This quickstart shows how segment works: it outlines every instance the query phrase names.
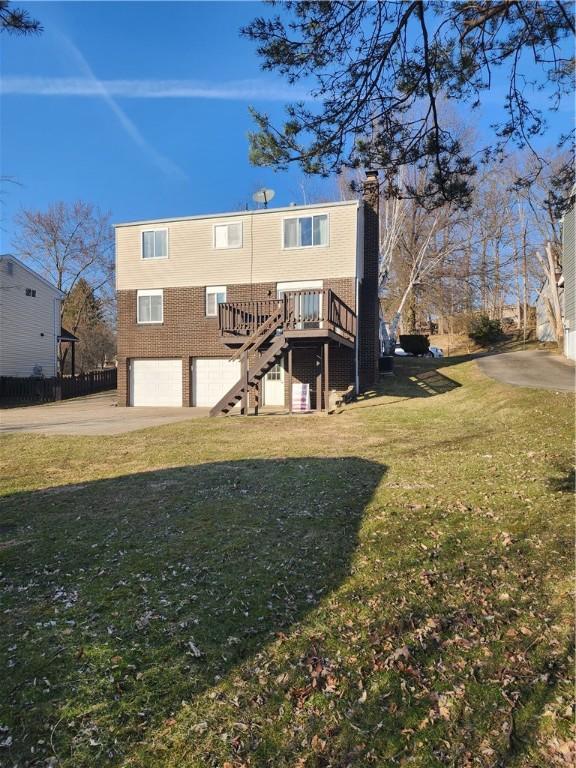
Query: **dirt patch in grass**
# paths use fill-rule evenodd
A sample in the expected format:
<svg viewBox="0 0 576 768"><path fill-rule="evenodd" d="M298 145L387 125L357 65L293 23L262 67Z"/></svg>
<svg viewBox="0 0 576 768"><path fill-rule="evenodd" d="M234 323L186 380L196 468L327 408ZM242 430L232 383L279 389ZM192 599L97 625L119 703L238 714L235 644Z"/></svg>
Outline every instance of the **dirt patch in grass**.
<svg viewBox="0 0 576 768"><path fill-rule="evenodd" d="M568 492L574 410L570 396L506 387L483 377L472 361L434 367L434 361L411 361L377 390L334 417L198 420L111 438L73 438L13 435L0 440L0 473L4 479L1 542L26 541L0 550L4 629L0 641L3 676L0 716L0 764L26 766L274 767L381 766L571 766L572 562L572 500ZM437 375L450 380L450 386L433 386Z"/></svg>

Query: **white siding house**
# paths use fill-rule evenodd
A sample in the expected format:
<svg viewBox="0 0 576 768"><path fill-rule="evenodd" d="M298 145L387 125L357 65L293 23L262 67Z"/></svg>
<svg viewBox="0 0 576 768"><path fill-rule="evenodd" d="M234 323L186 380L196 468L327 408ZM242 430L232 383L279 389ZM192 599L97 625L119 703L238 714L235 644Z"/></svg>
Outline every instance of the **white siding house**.
<svg viewBox="0 0 576 768"><path fill-rule="evenodd" d="M64 294L12 255L1 255L0 260L0 376L25 377L39 375L50 377L57 375L57 356L58 338L60 334L60 316L61 304Z"/></svg>

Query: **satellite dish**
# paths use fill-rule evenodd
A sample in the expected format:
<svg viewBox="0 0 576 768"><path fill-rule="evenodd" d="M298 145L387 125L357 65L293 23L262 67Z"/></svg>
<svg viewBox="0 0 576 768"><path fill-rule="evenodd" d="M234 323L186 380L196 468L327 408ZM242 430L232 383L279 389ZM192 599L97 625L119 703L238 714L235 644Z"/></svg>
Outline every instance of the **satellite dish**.
<svg viewBox="0 0 576 768"><path fill-rule="evenodd" d="M275 190L263 188L254 193L252 197L253 200L258 203L263 203L265 208L267 208L269 202L274 198L275 194Z"/></svg>

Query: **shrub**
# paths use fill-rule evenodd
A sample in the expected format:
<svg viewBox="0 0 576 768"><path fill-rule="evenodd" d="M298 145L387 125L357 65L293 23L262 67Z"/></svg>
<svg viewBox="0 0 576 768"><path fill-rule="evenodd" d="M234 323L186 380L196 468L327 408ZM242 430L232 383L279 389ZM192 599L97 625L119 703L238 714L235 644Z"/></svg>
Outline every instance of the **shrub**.
<svg viewBox="0 0 576 768"><path fill-rule="evenodd" d="M473 316L469 321L468 328L468 336L473 340L480 344L484 344L499 340L503 334L502 328L500 320L495 319L493 320L484 314Z"/></svg>
<svg viewBox="0 0 576 768"><path fill-rule="evenodd" d="M415 355L423 355L427 354L430 346L428 336L424 335L418 335L415 334L411 335L400 335L399 337L400 345L405 352Z"/></svg>

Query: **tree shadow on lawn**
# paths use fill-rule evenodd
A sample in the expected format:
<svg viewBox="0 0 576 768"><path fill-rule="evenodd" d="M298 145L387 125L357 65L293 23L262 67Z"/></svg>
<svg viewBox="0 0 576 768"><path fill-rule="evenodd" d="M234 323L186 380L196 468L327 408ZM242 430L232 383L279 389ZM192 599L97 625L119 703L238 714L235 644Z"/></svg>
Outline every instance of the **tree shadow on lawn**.
<svg viewBox="0 0 576 768"><path fill-rule="evenodd" d="M14 495L0 501L0 512L9 535L1 554L5 628L0 643L4 672L0 722L10 730L0 735L12 743L5 755L18 766L49 765L50 758L73 767L118 764L147 734L257 651L299 622L348 577L363 513L387 468L360 458L303 458L279 460L249 460L181 467Z"/></svg>
<svg viewBox="0 0 576 768"><path fill-rule="evenodd" d="M425 365L422 367L417 364L421 362L427 363L429 360L419 361L415 365L401 367L393 377L381 377L375 388L367 391L358 396L355 402L354 408L382 407L384 405L392 405L410 398L426 398L444 394L462 386L460 383L442 374L438 371ZM370 401L384 396L389 397L398 397L399 399L384 404L380 402L372 403Z"/></svg>

